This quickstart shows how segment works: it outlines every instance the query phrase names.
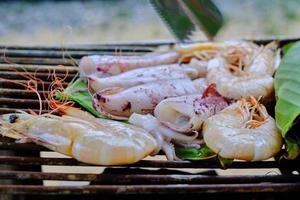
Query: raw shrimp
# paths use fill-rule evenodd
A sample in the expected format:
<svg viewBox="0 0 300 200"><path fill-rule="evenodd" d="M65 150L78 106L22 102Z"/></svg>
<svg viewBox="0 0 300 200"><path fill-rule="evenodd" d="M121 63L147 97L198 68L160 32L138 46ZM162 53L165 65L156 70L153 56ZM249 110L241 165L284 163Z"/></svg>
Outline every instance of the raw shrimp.
<svg viewBox="0 0 300 200"><path fill-rule="evenodd" d="M161 123L174 130L180 132L185 132L183 133L194 131L192 130L198 131L200 130L204 121L209 117L217 113L223 109L228 106L227 100L218 94L214 84L212 84L207 88L203 94L192 95L169 98L162 101L157 105L154 111L155 116Z"/></svg>
<svg viewBox="0 0 300 200"><path fill-rule="evenodd" d="M273 83L274 81L272 76L274 73L280 61L278 57L278 52L273 51L274 42L262 48L253 43L240 42L232 42L224 51L222 56L217 56L213 59L209 61L207 68L207 79L209 83L215 83L217 87L217 91L224 97L235 99L239 99L242 97L247 97L251 95L257 98L261 96L264 97L264 101L273 97L274 91Z"/></svg>
<svg viewBox="0 0 300 200"><path fill-rule="evenodd" d="M256 101L253 97L249 97L249 100L242 99L226 108L217 114L212 116L205 121L203 127L203 137L207 146L222 157L230 159L238 159L250 161L256 161L270 158L280 151L282 144L282 139L274 119L270 116L268 114L264 106Z"/></svg>
<svg viewBox="0 0 300 200"><path fill-rule="evenodd" d="M148 54L141 56L109 56L105 55L101 56L100 55L86 56L81 59L79 66L80 72L80 76L84 78L90 74L97 73L101 77L114 75L119 74L123 72L138 68L148 67L153 66L168 64L176 63L179 57L179 53L176 51L171 51L167 52L160 52Z"/></svg>
<svg viewBox="0 0 300 200"><path fill-rule="evenodd" d="M207 70L208 62L213 59L220 56L225 56L231 64L240 66L242 64L247 66L247 71L260 74L267 74L271 76L273 75L280 62L280 51L276 49L276 43L272 42L265 46L260 47L256 44L251 42L239 41L225 41L227 42L209 43L202 43L190 45L185 48L177 50L182 54L180 60L181 62L188 63L198 66L198 70L203 77L207 74Z"/></svg>
<svg viewBox="0 0 300 200"><path fill-rule="evenodd" d="M108 165L130 164L137 162L153 152L157 148L157 144L154 138L146 131L140 128L127 124L115 121L105 120L106 119L96 120L91 116L86 118L89 120L83 120L76 117L66 116L61 117L48 114L47 115L37 116L25 113L13 113L0 116L1 123L0 132L3 136L18 138L24 137L36 143L58 152L72 157L80 161L91 164Z"/></svg>
<svg viewBox="0 0 300 200"><path fill-rule="evenodd" d="M274 80L272 76L265 74L259 74L247 71L248 70L242 71L232 71L228 62L225 58L220 57L214 59L209 62L208 67L207 81L210 83L215 83L218 91L222 96L233 99L239 99L242 97L246 98L251 95L258 99L261 95L264 99L268 99L273 96L274 92Z"/></svg>
<svg viewBox="0 0 300 200"><path fill-rule="evenodd" d="M135 112L141 114L153 113L155 106L161 101L166 98L185 95L202 93L206 87L206 83L205 79L196 79L194 82L189 79L177 79L175 80L161 81L135 86L127 89L119 87L108 88L98 92L93 95L93 104L97 111L105 116L115 119L123 120L127 120L130 115Z"/></svg>

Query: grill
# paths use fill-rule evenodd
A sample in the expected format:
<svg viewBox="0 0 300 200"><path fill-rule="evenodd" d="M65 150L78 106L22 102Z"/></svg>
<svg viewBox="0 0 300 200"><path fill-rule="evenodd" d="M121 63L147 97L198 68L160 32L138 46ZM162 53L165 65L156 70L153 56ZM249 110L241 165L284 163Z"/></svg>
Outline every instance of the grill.
<svg viewBox="0 0 300 200"><path fill-rule="evenodd" d="M300 191L300 161L274 160L255 162L234 161L228 170L222 170L218 162L209 160L191 162L187 161L168 161L161 159L157 156L150 160L143 160L135 164L124 166L107 166L102 173L89 173L89 170L81 172L69 172L65 170L61 172L46 171L44 167L67 166L78 166L90 168L91 166L69 158L57 156L47 157L42 155L52 153L43 147L32 144L15 143L12 139L0 137L0 193L7 198L21 197L24 199L33 197L44 199L54 194L58 198L78 198L87 197L91 198L104 197L113 198L118 197L135 199L137 195L148 194L144 197L155 198L160 198L178 195L184 197L194 195L210 197L220 197L234 195L247 197L262 196L282 197L288 193ZM124 55L138 55L150 52L160 46L173 45L170 42L152 43L117 44L97 45L69 46L65 48L55 47L15 46L0 46L0 77L26 84L27 79L24 75L32 74L44 81L44 90L48 88L52 80L48 73L55 71L57 76L64 77L66 67L69 72L66 82L71 81L76 75L78 71L76 65L82 56L95 54L112 55L120 52ZM35 93L25 90L23 86L1 79L0 84L0 114L8 113L20 109L26 111L38 112L39 104ZM50 185L45 182L45 181L73 181L66 185ZM248 175L249 170L266 170L260 175ZM296 39L283 39L279 41L281 46ZM263 39L255 42L262 44L268 43L272 39ZM89 181L89 184L81 185L75 184L79 181ZM48 111L47 105L43 103L43 113ZM41 97L43 88L41 83L38 87ZM221 175L225 172L231 172L227 175ZM64 68L58 65L64 65Z"/></svg>

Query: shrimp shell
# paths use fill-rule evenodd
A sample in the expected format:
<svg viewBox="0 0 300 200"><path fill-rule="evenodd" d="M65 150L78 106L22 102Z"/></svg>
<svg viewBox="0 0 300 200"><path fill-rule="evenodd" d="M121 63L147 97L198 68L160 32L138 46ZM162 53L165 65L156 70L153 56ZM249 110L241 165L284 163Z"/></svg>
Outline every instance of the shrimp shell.
<svg viewBox="0 0 300 200"><path fill-rule="evenodd" d="M256 161L270 158L280 151L282 144L282 139L274 119L270 116L268 114L265 108L262 104L253 104L242 99L226 108L217 114L212 116L205 121L203 127L203 137L207 146L222 157L230 159L238 159L250 161ZM260 120L255 119L250 107L258 109L260 116L256 115L256 118L260 118Z"/></svg>
<svg viewBox="0 0 300 200"><path fill-rule="evenodd" d="M229 65L225 58L219 57L210 61L208 65L208 69L207 80L210 84L215 83L217 87L217 91L223 96L229 98L235 99L239 99L242 97L246 98L249 96L253 96L258 99L261 96L267 99L273 96L274 92L274 81L273 77L267 74L260 74L247 71L240 73L235 74L230 71Z"/></svg>
<svg viewBox="0 0 300 200"><path fill-rule="evenodd" d="M96 73L101 77L105 76L109 76L119 74L123 72L138 68L148 67L152 66L168 64L176 63L179 57L179 53L176 51L170 51L168 52L152 53L141 56L106 56L108 55L102 56L98 55L88 56L83 57L80 62L79 67L80 72L80 76L84 78L91 74Z"/></svg>
<svg viewBox="0 0 300 200"><path fill-rule="evenodd" d="M145 114L149 113L153 113L154 109L158 103L164 99L171 97L186 95L191 94L195 94L203 92L203 84L206 84L206 82L202 80L195 80L194 82L189 79L179 79L175 80L161 81L158 82L135 86L127 89L123 88L117 87L108 88L94 94L93 97L93 104L97 111L105 116L115 119L123 120L127 120L129 116L133 113Z"/></svg>
<svg viewBox="0 0 300 200"><path fill-rule="evenodd" d="M153 152L156 148L157 144L153 137L144 130L134 126L115 121L111 121L102 119L95 123L68 116L61 117L55 116L35 116L28 114L13 113L1 116L1 135L9 135L15 132L27 137L36 143L58 152L72 157L80 161L91 164L106 165L110 165L129 164L137 162ZM10 116L15 116L16 120L10 123Z"/></svg>

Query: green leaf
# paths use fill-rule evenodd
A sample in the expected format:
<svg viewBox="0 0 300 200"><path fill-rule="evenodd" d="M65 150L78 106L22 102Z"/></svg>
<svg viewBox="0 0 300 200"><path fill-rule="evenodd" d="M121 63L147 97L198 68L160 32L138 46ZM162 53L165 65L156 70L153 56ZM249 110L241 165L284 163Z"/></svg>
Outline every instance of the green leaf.
<svg viewBox="0 0 300 200"><path fill-rule="evenodd" d="M55 97L59 100L68 100L76 102L79 104L89 112L95 116L105 118L97 112L94 108L92 104L92 96L90 92L88 90L87 84L84 80L78 79L72 83L70 83L66 89L64 91L55 93Z"/></svg>
<svg viewBox="0 0 300 200"><path fill-rule="evenodd" d="M233 162L233 159L229 159L221 157L222 156L218 155L218 159L223 169L228 169L226 168L230 167Z"/></svg>
<svg viewBox="0 0 300 200"><path fill-rule="evenodd" d="M288 51L295 43L296 42L291 42L287 44L282 47L282 51L284 55L288 52Z"/></svg>
<svg viewBox="0 0 300 200"><path fill-rule="evenodd" d="M175 147L175 151L177 156L181 159L188 160L200 160L209 159L215 157L216 157L216 153L213 152L210 148L205 145L203 145L199 148L189 147Z"/></svg>
<svg viewBox="0 0 300 200"><path fill-rule="evenodd" d="M281 131L282 136L285 138L286 144L286 148L288 152L287 159L293 159L299 155L299 150L300 144L299 140L300 136L299 130L294 130L292 135L290 129L297 124L296 120L300 113L300 78L300 42L295 42L289 49L282 59L278 69L275 75L275 91L276 97L275 116L277 124Z"/></svg>

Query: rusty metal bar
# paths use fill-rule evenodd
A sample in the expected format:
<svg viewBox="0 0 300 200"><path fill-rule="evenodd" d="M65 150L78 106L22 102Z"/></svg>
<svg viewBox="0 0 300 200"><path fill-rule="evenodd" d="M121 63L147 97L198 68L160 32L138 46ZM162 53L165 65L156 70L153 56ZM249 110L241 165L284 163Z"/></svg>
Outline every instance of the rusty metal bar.
<svg viewBox="0 0 300 200"><path fill-rule="evenodd" d="M1 50L0 48L0 55L4 55L8 57L25 57L32 58L30 57L41 58L70 58L79 59L87 55L116 55L121 53L123 55L134 55L147 53L152 51L150 50L140 50L126 49L114 48L110 48L100 51L90 51L92 50L86 51L75 51L65 50L53 51L29 50L31 51L25 50L19 50L21 49L15 50L9 49Z"/></svg>
<svg viewBox="0 0 300 200"><path fill-rule="evenodd" d="M29 82L25 80L17 80L13 79L12 81L17 83L14 83L3 80L0 80L0 87L3 88L21 89L24 89L24 87L24 86L17 84L18 83L27 85L26 84ZM45 81L43 82L45 89L49 88L49 87L52 82L48 81ZM41 90L43 89L42 84L39 80L38 85L38 89ZM68 84L66 83L61 84L65 87L67 87ZM25 90L26 89L27 89L26 87Z"/></svg>
<svg viewBox="0 0 300 200"><path fill-rule="evenodd" d="M211 193L209 194L218 193L228 193L232 192L239 193L268 193L272 192L276 193L291 192L299 192L300 188L300 183L262 183L258 184L254 183L248 184L218 184L214 185L210 184L188 185L184 184L174 185L124 185L120 186L114 185L97 185L75 186L61 186L17 185L0 185L0 193L5 194L39 194L37 195L46 194L65 195L76 194L80 194L84 195L91 194L196 194Z"/></svg>
<svg viewBox="0 0 300 200"><path fill-rule="evenodd" d="M78 71L78 67L76 66L69 66L63 65L65 66L49 65L39 65L21 64L23 65L15 64L2 64L4 63L0 64L0 70L3 71L12 71L16 70L21 72L25 70L29 72L44 72L48 73L49 71L53 72L53 70L54 70L59 73L65 73L67 69L69 73L77 73Z"/></svg>
<svg viewBox="0 0 300 200"><path fill-rule="evenodd" d="M29 179L48 180L80 181L92 181L98 184L113 184L117 185L130 184L176 184L211 184L234 183L299 183L300 181L300 176L296 175L266 175L268 176L261 175L225 176L190 175L182 175L174 174L170 175L144 174L97 174L61 173L54 173L22 171L18 171L0 170L0 179L16 179L25 180Z"/></svg>
<svg viewBox="0 0 300 200"><path fill-rule="evenodd" d="M17 111L20 110L30 113L31 111L35 113L39 113L39 109L30 109L26 108L28 109L20 108L0 108L0 114L4 114L13 113L19 112ZM42 114L44 113L48 113L52 110L44 110L43 108L42 113ZM52 114L56 114L58 113L54 113Z"/></svg>
<svg viewBox="0 0 300 200"><path fill-rule="evenodd" d="M37 94L33 91L29 90L15 89L0 88L0 97L4 97L19 98L29 99L32 98L36 99L37 98ZM46 96L50 92L46 91L39 90L38 93L42 95L40 96L43 97L44 93Z"/></svg>
<svg viewBox="0 0 300 200"><path fill-rule="evenodd" d="M26 57L6 57L5 60L3 56L1 56L0 59L0 63L5 63L9 62L9 63L28 64L47 65L66 65L77 66L79 62L79 60L78 59L62 58L44 58Z"/></svg>
<svg viewBox="0 0 300 200"><path fill-rule="evenodd" d="M114 51L117 49L122 49L122 51L131 52L146 52L153 51L153 48L163 45L160 43L134 43L128 44L130 43L125 43L123 44L105 44L97 45L99 44L81 45L74 45L62 47L63 46L5 46L1 45L0 48L2 50L34 50L47 51L45 52L52 51L66 51L70 52L74 51L76 52L80 51L93 52L93 51L98 52L107 52ZM169 42L164 44L165 45L171 45L174 43Z"/></svg>
<svg viewBox="0 0 300 200"><path fill-rule="evenodd" d="M43 81L47 81L45 80L51 81L53 77L51 72L49 73L43 73L39 72L35 73L25 72L5 71L0 71L0 77L2 78L18 80L29 80L31 76L32 77L42 79ZM70 81L74 78L76 74L68 74L68 75L65 80L66 82ZM66 73L55 73L56 76L60 78L64 78L66 75Z"/></svg>
<svg viewBox="0 0 300 200"><path fill-rule="evenodd" d="M28 150L45 151L50 151L50 150L44 147L31 143L23 143L7 142L0 142L0 150Z"/></svg>
<svg viewBox="0 0 300 200"><path fill-rule="evenodd" d="M6 98L0 98L0 105L8 105L14 108L25 108L23 107L31 108L35 109L39 107L39 102L41 102L37 99L22 99ZM43 106L46 102L47 104L46 100L42 100L42 101Z"/></svg>
<svg viewBox="0 0 300 200"><path fill-rule="evenodd" d="M128 165L122 165L122 167L138 167L161 168L221 168L221 167L217 160L204 160L192 162L188 161L178 161L148 160L142 160L134 164ZM49 158L29 157L7 156L0 156L0 164L26 165L57 165L80 166L99 166L97 165L85 164L70 158ZM291 169L296 169L300 166L299 162L291 160L292 161L286 161L279 163L276 161L264 161L250 162L236 161L229 167L232 169L242 169L255 168L259 169L266 168L277 168L281 166ZM109 166L112 167L120 167L118 166Z"/></svg>

